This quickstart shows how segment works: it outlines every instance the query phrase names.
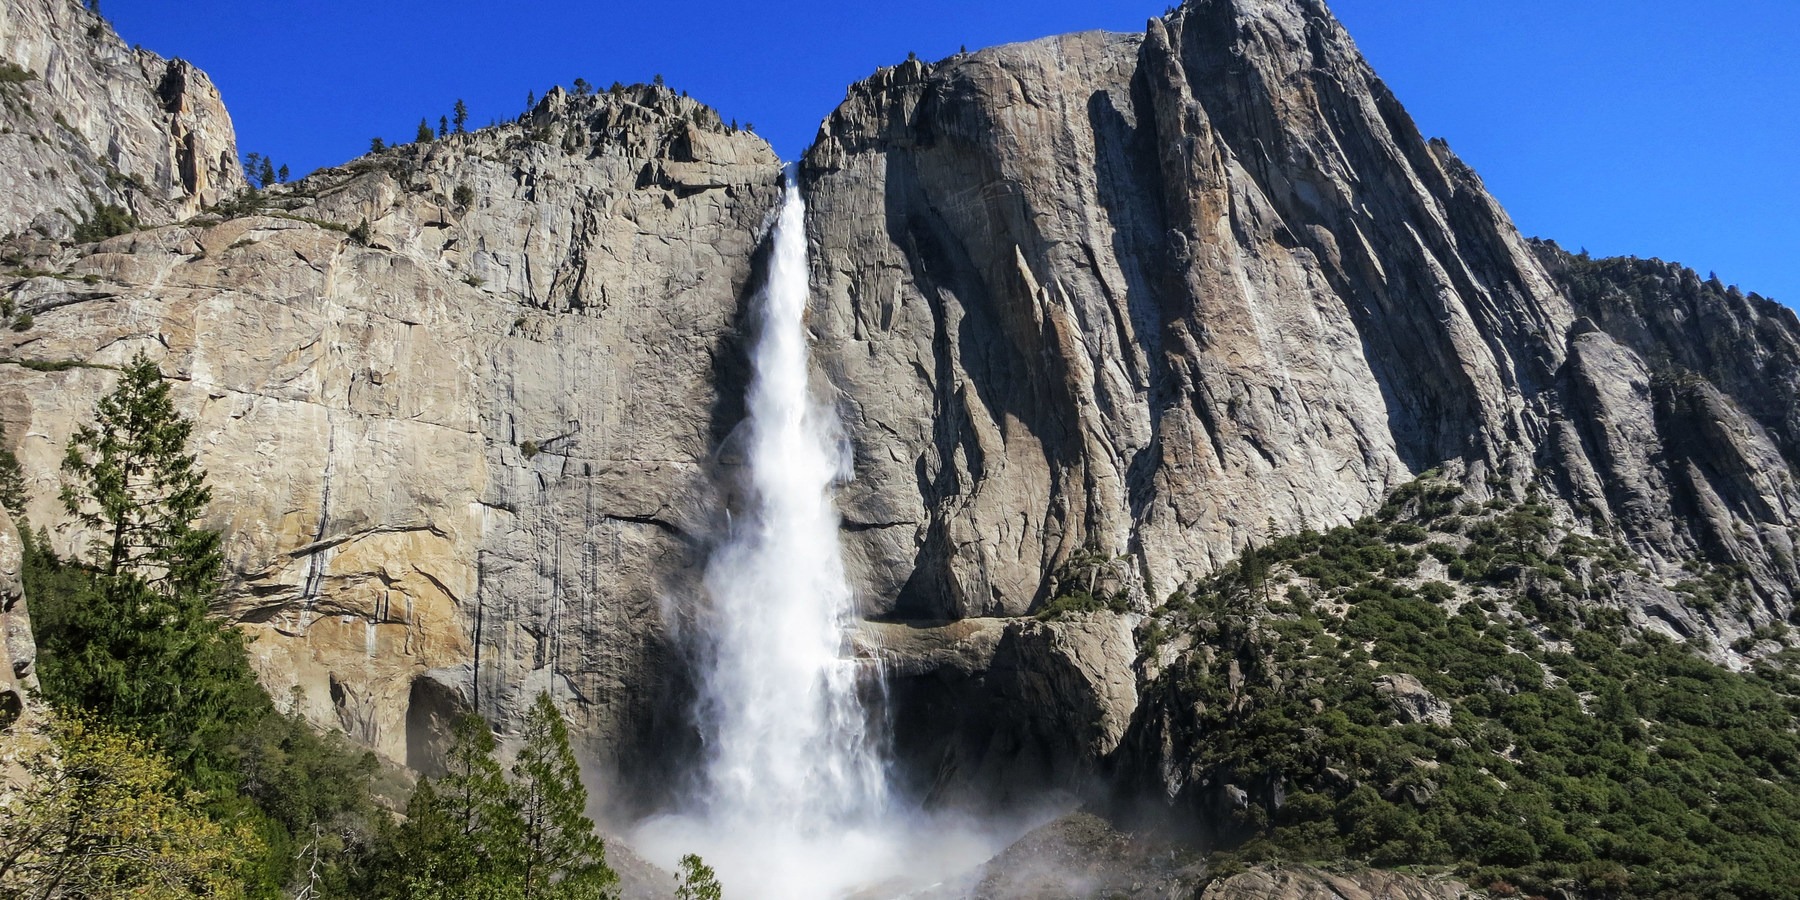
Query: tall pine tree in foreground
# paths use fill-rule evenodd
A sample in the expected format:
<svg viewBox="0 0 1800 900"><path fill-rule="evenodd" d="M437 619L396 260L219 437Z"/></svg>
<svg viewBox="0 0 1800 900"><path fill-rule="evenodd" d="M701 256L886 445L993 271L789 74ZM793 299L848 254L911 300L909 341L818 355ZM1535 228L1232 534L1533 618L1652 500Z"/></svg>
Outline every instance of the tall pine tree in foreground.
<svg viewBox="0 0 1800 900"><path fill-rule="evenodd" d="M363 874L362 896L384 900L462 900L600 900L613 896L617 878L604 860L604 845L584 811L587 799L564 721L548 695L540 695L527 716L521 748L509 778L494 757L495 743L487 722L472 714L458 719L444 777L421 780L407 808L407 821L390 831L375 850Z"/></svg>
<svg viewBox="0 0 1800 900"><path fill-rule="evenodd" d="M67 511L95 537L73 567L52 563L64 588L33 599L45 694L58 706L83 708L152 737L205 788L233 782L226 747L236 730L269 714L273 707L249 670L240 634L207 616L222 564L218 533L196 525L212 495L195 456L186 450L194 423L177 413L157 363L140 352L122 370L114 390L97 401L93 422L75 430L62 463L66 478L61 497Z"/></svg>
<svg viewBox="0 0 1800 900"><path fill-rule="evenodd" d="M282 715L255 679L239 631L207 614L219 590L220 535L197 524L210 498L203 470L187 448L194 424L179 414L157 364L140 353L121 369L114 389L97 402L91 422L76 431L66 450L62 499L88 540L66 561L50 552L48 536L25 529L24 579L31 601L43 694L60 712L144 738L174 769L172 791L202 795L204 812L229 829L248 825L261 836L256 847L242 846L256 860L234 871L249 897L277 898L296 873L297 836L307 835L327 875L355 854L378 816L368 790L376 759L336 735L320 736L297 715ZM32 896L101 896L66 892ZM68 845L65 854L84 854L78 845Z"/></svg>
<svg viewBox="0 0 1800 900"><path fill-rule="evenodd" d="M514 791L523 828L522 885L526 899L553 898L560 900L587 900L604 897L617 878L604 862L604 846L585 813L587 793L580 779L578 765L571 747L567 727L548 692L540 693L527 715L523 746L513 767Z"/></svg>

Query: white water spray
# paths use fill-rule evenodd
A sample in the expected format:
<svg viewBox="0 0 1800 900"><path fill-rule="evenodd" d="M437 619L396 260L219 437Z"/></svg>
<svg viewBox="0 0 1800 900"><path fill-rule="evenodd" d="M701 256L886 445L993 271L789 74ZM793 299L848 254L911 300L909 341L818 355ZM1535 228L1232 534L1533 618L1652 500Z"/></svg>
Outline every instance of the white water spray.
<svg viewBox="0 0 1800 900"><path fill-rule="evenodd" d="M834 828L882 813L887 802L885 765L869 734L867 714L858 696L858 665L845 657L846 629L855 614L838 541L839 518L830 497L835 483L849 474L835 413L811 398L804 318L809 294L804 201L791 185L774 229L768 281L760 299L740 475L741 503L724 542L708 562L704 584L712 605L710 671L703 673L703 718L711 727L706 773L711 818L723 825L795 834Z"/></svg>
<svg viewBox="0 0 1800 900"><path fill-rule="evenodd" d="M724 540L709 560L703 583L710 604L702 622L707 645L701 667L701 719L706 750L702 794L686 813L648 822L635 837L640 849L665 865L683 852L698 852L713 866L733 899L829 900L892 881L918 862L891 807L886 758L860 695L876 674L847 654L847 631L856 615L843 564L832 488L849 474L849 462L834 411L810 394L805 315L809 291L804 201L791 183L772 234L773 248L767 283L759 298L736 509Z"/></svg>

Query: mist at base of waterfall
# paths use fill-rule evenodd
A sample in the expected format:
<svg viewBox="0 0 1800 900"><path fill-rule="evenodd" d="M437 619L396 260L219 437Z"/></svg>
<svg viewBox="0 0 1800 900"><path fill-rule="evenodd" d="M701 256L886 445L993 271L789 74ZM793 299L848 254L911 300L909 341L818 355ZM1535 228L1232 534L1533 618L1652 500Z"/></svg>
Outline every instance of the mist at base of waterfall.
<svg viewBox="0 0 1800 900"><path fill-rule="evenodd" d="M962 897L975 885L961 883L1035 823L1023 820L1003 824L951 814L909 812L875 822L835 829L807 829L778 833L720 828L718 822L678 815L657 817L642 823L628 839L632 848L657 865L676 872L681 855L695 852L716 870L725 895L732 900L893 900Z"/></svg>

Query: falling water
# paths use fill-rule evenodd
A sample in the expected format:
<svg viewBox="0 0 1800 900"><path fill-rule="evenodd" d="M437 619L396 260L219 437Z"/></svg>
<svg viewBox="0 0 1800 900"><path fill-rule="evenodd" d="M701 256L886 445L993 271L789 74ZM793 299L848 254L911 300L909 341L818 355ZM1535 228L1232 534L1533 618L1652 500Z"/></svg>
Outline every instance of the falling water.
<svg viewBox="0 0 1800 900"><path fill-rule="evenodd" d="M774 230L768 282L760 298L752 377L748 391L741 508L706 570L705 587L712 604L713 663L704 683L705 720L714 726L706 772L713 815L722 822L789 833L836 828L882 813L887 801L885 768L869 734L867 714L859 698L858 665L845 657L846 629L855 613L838 541L839 518L832 501L833 486L850 473L834 411L811 397L804 318L809 294L804 201L791 184Z"/></svg>
<svg viewBox="0 0 1800 900"><path fill-rule="evenodd" d="M847 630L856 614L841 555L832 489L850 470L835 412L811 396L805 323L809 276L802 196L790 183L772 235L773 251L766 285L758 299L756 332L735 504L726 535L706 566L700 715L706 752L701 793L688 812L649 823L637 841L655 859L694 849L714 865L732 898L834 898L896 875L898 826L891 816L885 757L860 696L870 672L847 655Z"/></svg>

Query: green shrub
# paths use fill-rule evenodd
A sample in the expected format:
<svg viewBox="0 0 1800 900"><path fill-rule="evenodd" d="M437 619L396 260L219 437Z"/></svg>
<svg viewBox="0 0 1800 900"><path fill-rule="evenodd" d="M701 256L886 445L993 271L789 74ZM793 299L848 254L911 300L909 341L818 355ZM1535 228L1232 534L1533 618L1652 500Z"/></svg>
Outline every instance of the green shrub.
<svg viewBox="0 0 1800 900"><path fill-rule="evenodd" d="M93 243L136 230L139 223L127 209L111 204L97 207L87 220L77 225L72 235L77 243Z"/></svg>

